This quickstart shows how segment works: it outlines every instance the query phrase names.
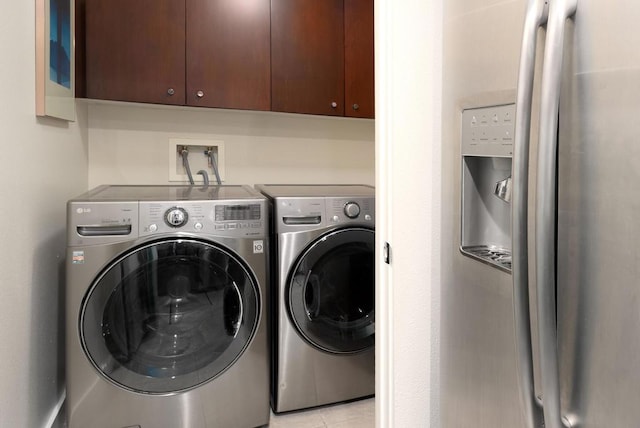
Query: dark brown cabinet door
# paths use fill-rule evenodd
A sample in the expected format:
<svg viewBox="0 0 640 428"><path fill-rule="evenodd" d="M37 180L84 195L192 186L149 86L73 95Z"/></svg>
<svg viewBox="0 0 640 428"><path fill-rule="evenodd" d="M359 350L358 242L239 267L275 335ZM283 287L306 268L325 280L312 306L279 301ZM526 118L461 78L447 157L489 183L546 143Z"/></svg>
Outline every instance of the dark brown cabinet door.
<svg viewBox="0 0 640 428"><path fill-rule="evenodd" d="M343 0L271 0L271 9L272 111L344 116L344 21Z"/></svg>
<svg viewBox="0 0 640 428"><path fill-rule="evenodd" d="M85 52L86 70L86 94L87 98L169 104L185 104L185 0L88 0L86 4L85 34L86 38Z"/></svg>
<svg viewBox="0 0 640 428"><path fill-rule="evenodd" d="M374 11L373 0L344 0L345 24L345 116L364 118L374 118L374 113Z"/></svg>
<svg viewBox="0 0 640 428"><path fill-rule="evenodd" d="M270 0L186 0L186 105L257 110L269 110L271 106L270 89Z"/></svg>

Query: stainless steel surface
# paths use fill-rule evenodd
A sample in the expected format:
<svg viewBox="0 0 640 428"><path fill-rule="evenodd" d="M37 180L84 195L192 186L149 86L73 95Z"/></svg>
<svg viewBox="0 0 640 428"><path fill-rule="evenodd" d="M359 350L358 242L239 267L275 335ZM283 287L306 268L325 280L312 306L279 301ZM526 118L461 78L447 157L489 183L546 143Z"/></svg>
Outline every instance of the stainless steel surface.
<svg viewBox="0 0 640 428"><path fill-rule="evenodd" d="M66 334L67 402L68 427L83 427L108 428L133 426L165 428L183 427L188 428L234 427L241 428L260 426L268 423L269 415L267 319L266 306L262 305L256 332L245 350L229 368L213 380L184 392L155 395L128 391L106 380L90 362L82 348L78 327L81 307L90 286L109 263L133 249L161 238L197 238L220 245L239 257L256 279L261 303L267 301L267 253L256 249L256 242L267 242L267 221L262 215L260 228L216 230L214 225L224 223L214 221L214 206L231 202L259 204L263 213L266 213L266 200L260 196L237 200L186 200L140 201L151 194L173 193L168 189L150 188L148 194L143 186L127 190L128 198L118 201L114 194L103 188L68 203L68 230L66 306L67 310ZM128 224L132 227L130 236L79 236L76 227L85 223L111 224L118 223ZM166 207L180 206L191 214L187 224L178 228L171 228L162 221ZM147 226L150 218L159 218L155 233ZM111 189L117 194L124 189ZM199 230L194 225L198 223L203 227ZM199 217L198 221L191 222L193 217ZM101 200L105 194L108 200Z"/></svg>
<svg viewBox="0 0 640 428"><path fill-rule="evenodd" d="M318 197L365 197L370 198L375 196L375 190L372 186L348 184L347 185L327 184L316 184L318 185L302 184L298 185L292 184L259 184L254 187L260 191L273 197L311 198Z"/></svg>
<svg viewBox="0 0 640 428"><path fill-rule="evenodd" d="M468 248L485 246L484 247L499 248L510 253L511 249L510 228L511 228L510 205L495 196L495 182L511 173L511 158L484 156L463 156L462 166L461 197L462 211L460 216L461 237L460 246L463 254L475 257L464 250ZM506 266L493 263L491 265L506 268Z"/></svg>
<svg viewBox="0 0 640 428"><path fill-rule="evenodd" d="M282 233L277 236L279 251L277 268L279 278L275 292L278 300L276 309L278 328L275 344L278 348L277 369L278 376L273 380L277 396L274 402L274 412L282 412L301 409L373 395L375 391L375 348L351 355L340 355L323 352L311 346L300 337L290 320L285 305L287 299L286 288L288 275L299 254L314 240L327 230L320 230L292 233Z"/></svg>
<svg viewBox="0 0 640 428"><path fill-rule="evenodd" d="M543 420L542 410L535 393L530 307L529 296L530 291L529 282L528 230L529 196L529 159L535 65L538 32L546 24L548 17L548 0L528 0L524 24L516 95L516 111L514 135L514 148L512 164L512 267L512 273L514 300L514 326L516 338L518 381L524 423L527 428L541 427Z"/></svg>
<svg viewBox="0 0 640 428"><path fill-rule="evenodd" d="M460 206L454 194L458 181L459 155L451 143L460 136L459 112L467 108L502 103L512 92L511 76L517 75L510 60L519 57L512 41L523 31L514 24L525 1L503 2L495 1L453 0L445 5L444 67L447 72L443 94L443 156L445 169L452 171L452 181L443 180L443 263L442 314L442 427L520 427L531 423L518 416L526 402L537 413L533 390L544 396L549 427L570 424L582 428L622 428L639 426L640 412L636 397L640 386L640 320L638 284L640 270L636 248L640 232L639 175L640 151L635 141L640 133L638 86L640 79L640 30L637 26L640 4L632 1L612 2L580 0L574 19L556 18L548 23L547 55L552 55L556 42L565 46L561 76L559 111L547 99L541 107L539 90L533 90L531 129L521 133L531 135L529 152L515 147L513 209L529 216L529 226L514 217L514 236L526 236L528 242L513 246L513 274L528 282L529 291L513 284L514 297L521 293L521 315L530 307L534 384L521 388L524 404L509 399L519 393L511 388L510 372L523 372L513 367L500 374L485 361L491 360L496 364L511 364L508 346L529 347L529 341L494 327L513 323L500 304L511 304L510 287L501 282L497 269L491 273L458 254L457 218ZM546 360L557 345L557 368L549 373L547 361L543 375L535 360L538 351L536 286L542 285L543 328L557 337L544 351ZM537 191L537 109L544 109L541 140L557 137L557 169L541 159L546 177ZM539 243L532 226L532 209L541 210L552 222L545 227L551 237ZM538 208L530 197L541 192L550 200ZM546 258L548 269L531 268L527 276L526 265L539 266L537 258ZM538 29L536 55L539 60L544 31ZM528 174L520 165L520 155L530 155ZM518 176L528 180L528 196L521 192ZM554 158L555 148L542 148L542 158ZM536 61L534 89L539 84L541 61ZM553 204L557 173L557 211L543 205ZM551 9L572 6L569 2L551 2ZM540 386L556 382L560 389L558 398L554 389ZM557 316L557 330L547 328ZM554 254L537 250L541 243ZM559 31L565 32L564 42L559 42ZM555 64L545 59L543 67L551 67ZM529 322L525 314L520 316L523 325Z"/></svg>
<svg viewBox="0 0 640 428"><path fill-rule="evenodd" d="M540 126L539 134L536 208L536 268L538 284L538 313L540 352L545 427L559 428L572 425L568 420L563 420L561 413L557 342L556 301L556 187L558 119L564 46L565 24L567 19L575 13L577 0L554 0L550 6L542 76Z"/></svg>
<svg viewBox="0 0 640 428"><path fill-rule="evenodd" d="M515 106L512 102L500 105L475 106L471 108L465 108L462 112L462 126L461 149L463 156L476 156L506 158L511 158L513 151L514 123L515 119Z"/></svg>
<svg viewBox="0 0 640 428"><path fill-rule="evenodd" d="M512 258L510 250L494 246L480 245L481 246L461 247L461 250L469 255L478 259L488 264L496 266L508 272L511 272L512 262Z"/></svg>
<svg viewBox="0 0 640 428"><path fill-rule="evenodd" d="M273 331L272 406L276 413L301 409L374 395L375 389L375 351L373 347L357 353L343 354L323 351L310 344L296 328L287 309L289 296L288 291L289 280L300 256L322 237L333 231L346 230L366 230L372 233L375 222L375 209L374 190L371 186L337 185L256 185L257 189L272 197L274 232L273 238L277 249L273 254L274 258L273 288L274 298L272 309L274 313ZM358 205L360 213L351 219L347 214L355 212L351 209L345 210L348 203ZM297 218L304 221L290 221Z"/></svg>
<svg viewBox="0 0 640 428"><path fill-rule="evenodd" d="M511 176L497 182L495 187L494 194L497 197L507 203L511 203L512 191L512 180Z"/></svg>
<svg viewBox="0 0 640 428"><path fill-rule="evenodd" d="M639 173L640 151L636 143L640 131L638 85L640 81L640 56L637 49L640 33L637 22L640 15L640 2L604 2L589 0L580 0L574 19L567 22L559 117L557 279L558 343L562 414L574 417L579 428L621 428L638 426L640 418L637 394L640 388L640 312L638 307L640 268L637 246L640 235Z"/></svg>
<svg viewBox="0 0 640 428"><path fill-rule="evenodd" d="M466 124L461 122L462 112L484 106L505 106L514 103L519 51L526 3L522 1L474 0L452 0L444 3L444 28L443 57L446 74L443 92L443 173L442 245L442 274L440 403L442 428L509 428L525 426L518 390L512 284L511 276L502 269L495 268L463 254L459 249L464 238L460 225L463 208L462 182L464 164L460 156L471 154L459 144ZM510 167L504 167L496 177L483 183L486 201L505 211L503 218L510 219L510 206L494 197L495 182L509 175ZM511 223L507 221L500 247L509 249ZM469 241L469 246L495 244ZM511 155L508 151L500 156L505 158Z"/></svg>
<svg viewBox="0 0 640 428"><path fill-rule="evenodd" d="M197 200L206 201L210 200L251 199L261 198L261 194L249 186L237 185L217 185L201 186L179 185L102 185L74 198L75 201L97 202L104 201L126 201L130 200L141 201L176 201Z"/></svg>

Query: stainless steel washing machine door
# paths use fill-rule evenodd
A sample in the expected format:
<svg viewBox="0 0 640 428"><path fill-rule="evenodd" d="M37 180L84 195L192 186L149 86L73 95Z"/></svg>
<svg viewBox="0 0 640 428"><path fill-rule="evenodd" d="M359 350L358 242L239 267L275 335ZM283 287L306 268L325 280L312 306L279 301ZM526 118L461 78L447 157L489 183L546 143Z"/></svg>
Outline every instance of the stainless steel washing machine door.
<svg viewBox="0 0 640 428"><path fill-rule="evenodd" d="M339 354L359 352L374 346L375 336L375 281L374 258L375 235L373 230L362 228L350 228L333 231L316 239L300 256L289 278L288 289L288 309L291 318L301 336L309 343L322 351Z"/></svg>
<svg viewBox="0 0 640 428"><path fill-rule="evenodd" d="M80 338L87 356L98 371L114 384L132 391L148 394L168 394L193 388L218 376L234 363L248 346L256 331L260 314L260 296L255 278L239 257L229 250L210 242L193 239L172 238L153 242L130 250L112 262L94 281L83 301L79 320Z"/></svg>

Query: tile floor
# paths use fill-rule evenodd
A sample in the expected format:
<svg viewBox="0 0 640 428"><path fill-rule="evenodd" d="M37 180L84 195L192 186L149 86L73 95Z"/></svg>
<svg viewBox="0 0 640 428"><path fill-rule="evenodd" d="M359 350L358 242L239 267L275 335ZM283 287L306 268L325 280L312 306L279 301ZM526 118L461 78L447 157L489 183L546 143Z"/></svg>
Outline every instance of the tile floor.
<svg viewBox="0 0 640 428"><path fill-rule="evenodd" d="M375 415L374 398L362 400L349 403L329 406L304 411L288 413L279 415L272 414L270 419L269 428L375 428Z"/></svg>

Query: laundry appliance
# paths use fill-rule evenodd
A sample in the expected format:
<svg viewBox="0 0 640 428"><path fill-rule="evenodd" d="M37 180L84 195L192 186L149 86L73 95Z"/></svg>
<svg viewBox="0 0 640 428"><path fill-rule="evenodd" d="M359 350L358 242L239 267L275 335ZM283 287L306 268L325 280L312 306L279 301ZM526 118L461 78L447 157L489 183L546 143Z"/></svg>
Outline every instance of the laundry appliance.
<svg viewBox="0 0 640 428"><path fill-rule="evenodd" d="M269 381L266 302L267 238L267 201L260 193L247 186L101 186L67 202L68 214L66 357L68 427L73 428L243 428L266 425L269 420Z"/></svg>
<svg viewBox="0 0 640 428"><path fill-rule="evenodd" d="M258 189L270 198L272 226L272 292L271 343L272 347L271 390L273 411L277 413L368 397L375 393L375 324L374 223L375 193L373 187L349 185L256 185Z"/></svg>

